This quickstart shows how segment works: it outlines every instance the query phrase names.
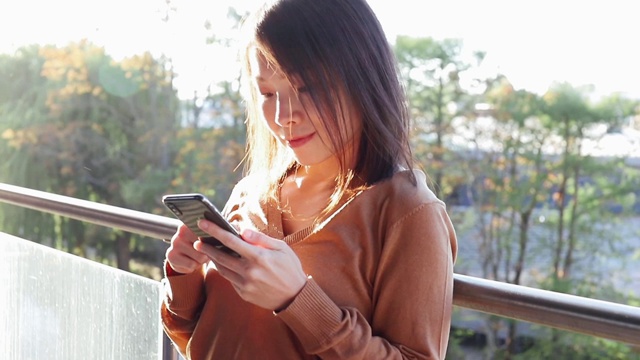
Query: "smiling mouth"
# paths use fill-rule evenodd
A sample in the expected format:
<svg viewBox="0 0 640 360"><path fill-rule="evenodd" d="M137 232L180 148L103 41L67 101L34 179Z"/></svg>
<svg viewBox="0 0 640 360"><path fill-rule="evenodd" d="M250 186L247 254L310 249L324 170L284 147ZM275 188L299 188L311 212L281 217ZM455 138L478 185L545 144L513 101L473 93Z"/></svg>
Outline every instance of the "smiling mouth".
<svg viewBox="0 0 640 360"><path fill-rule="evenodd" d="M313 133L302 137L294 138L295 139L286 140L286 142L290 148L296 148L301 146L305 144L311 140L314 137L315 133Z"/></svg>

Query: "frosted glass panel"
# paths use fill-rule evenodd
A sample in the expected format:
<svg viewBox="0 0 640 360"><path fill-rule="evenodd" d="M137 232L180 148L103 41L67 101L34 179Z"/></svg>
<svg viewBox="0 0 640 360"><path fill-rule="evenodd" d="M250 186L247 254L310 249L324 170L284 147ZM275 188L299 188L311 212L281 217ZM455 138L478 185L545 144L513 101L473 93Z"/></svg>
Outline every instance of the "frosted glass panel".
<svg viewBox="0 0 640 360"><path fill-rule="evenodd" d="M2 291L0 298L0 358L5 359L26 360L115 359L162 359L162 330L159 323L160 283L5 234L0 232L0 284Z"/></svg>

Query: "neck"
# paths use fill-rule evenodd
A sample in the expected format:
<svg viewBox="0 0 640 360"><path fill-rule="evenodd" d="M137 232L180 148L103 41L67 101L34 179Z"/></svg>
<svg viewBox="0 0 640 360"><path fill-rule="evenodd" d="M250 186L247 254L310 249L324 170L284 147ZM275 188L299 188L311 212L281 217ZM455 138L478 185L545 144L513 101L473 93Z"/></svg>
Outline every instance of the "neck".
<svg viewBox="0 0 640 360"><path fill-rule="evenodd" d="M288 178L291 182L295 183L298 189L313 189L317 190L328 189L335 189L336 183L336 179L339 173L339 164L337 160L333 159L328 159L318 164L310 165L300 165L295 169L293 171Z"/></svg>

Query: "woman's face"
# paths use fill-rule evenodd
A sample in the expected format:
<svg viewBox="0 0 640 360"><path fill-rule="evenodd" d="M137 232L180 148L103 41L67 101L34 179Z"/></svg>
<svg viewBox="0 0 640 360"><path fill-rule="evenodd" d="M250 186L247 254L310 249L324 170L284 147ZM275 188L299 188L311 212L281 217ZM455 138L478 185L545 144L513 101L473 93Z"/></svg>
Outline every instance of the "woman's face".
<svg viewBox="0 0 640 360"><path fill-rule="evenodd" d="M327 129L318 109L313 103L305 83L290 83L281 71L273 67L258 50L254 48L250 52L250 63L253 85L256 89L258 102L262 117L268 126L273 136L283 145L292 151L297 162L304 166L319 164L337 155L332 145ZM349 124L355 124L347 127L343 134L333 134L341 135L344 143L354 143L354 135L360 136L361 122L355 115L357 113L348 107L345 116ZM353 146L347 146L350 150Z"/></svg>

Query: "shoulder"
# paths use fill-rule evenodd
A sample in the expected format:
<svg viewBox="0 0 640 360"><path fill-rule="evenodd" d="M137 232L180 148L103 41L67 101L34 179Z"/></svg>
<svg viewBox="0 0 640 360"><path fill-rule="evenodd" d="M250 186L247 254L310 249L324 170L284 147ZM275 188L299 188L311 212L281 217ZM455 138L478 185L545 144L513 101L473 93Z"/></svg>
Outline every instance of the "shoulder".
<svg viewBox="0 0 640 360"><path fill-rule="evenodd" d="M407 170L396 173L392 177L374 184L355 197L349 213L357 213L369 222L373 222L379 230L388 229L411 218L423 218L417 222L429 221L425 216L429 218L435 213L446 213L445 205L428 187L426 174L419 170ZM416 181L412 180L412 174Z"/></svg>
<svg viewBox="0 0 640 360"><path fill-rule="evenodd" d="M387 206L398 206L407 209L416 208L426 204L432 204L444 207L444 202L437 198L433 191L429 187L427 183L427 177L424 172L417 170L405 170L397 173L392 177L376 185L378 192L382 195ZM412 175L415 180L413 183Z"/></svg>
<svg viewBox="0 0 640 360"><path fill-rule="evenodd" d="M457 241L455 231L444 202L439 199L427 185L427 177L422 171L413 170L417 183L413 183L408 172L400 172L383 184L386 195L384 205L381 209L381 224L385 224L385 241L386 247L393 248L393 244L408 248L417 254L421 254L425 251L435 254L451 254L454 260L457 249ZM437 247L442 251L436 251ZM425 246L428 242L429 246Z"/></svg>

